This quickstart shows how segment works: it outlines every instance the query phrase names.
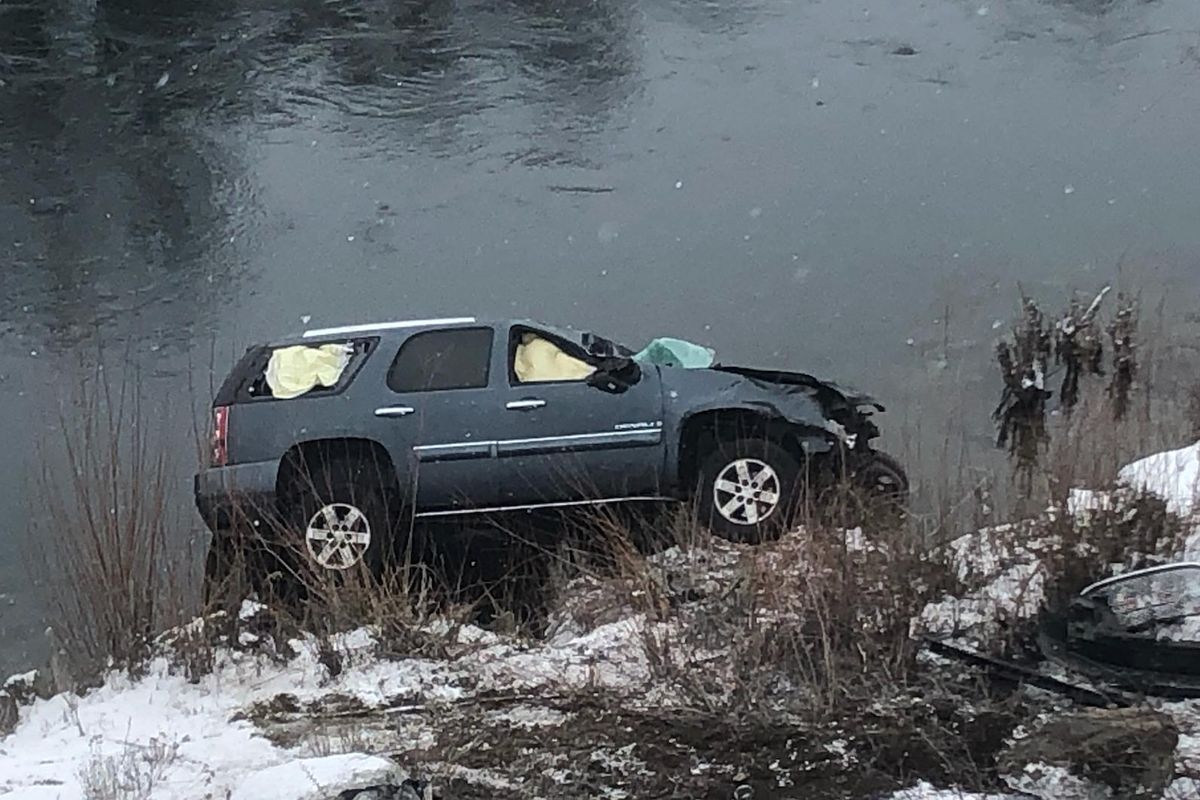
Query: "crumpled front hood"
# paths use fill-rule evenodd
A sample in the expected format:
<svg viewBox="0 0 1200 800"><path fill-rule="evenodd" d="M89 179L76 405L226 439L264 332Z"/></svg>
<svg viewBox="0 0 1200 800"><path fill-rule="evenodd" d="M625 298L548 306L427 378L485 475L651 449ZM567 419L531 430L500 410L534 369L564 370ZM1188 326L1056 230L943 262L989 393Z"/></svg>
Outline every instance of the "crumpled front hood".
<svg viewBox="0 0 1200 800"><path fill-rule="evenodd" d="M731 365L716 364L711 369L716 371L740 375L757 381L785 386L805 387L806 390L814 392L824 405L838 400L830 395L838 395L842 402L855 408L868 405L881 412L887 409L875 398L852 387L821 379L806 373L782 370L772 370Z"/></svg>

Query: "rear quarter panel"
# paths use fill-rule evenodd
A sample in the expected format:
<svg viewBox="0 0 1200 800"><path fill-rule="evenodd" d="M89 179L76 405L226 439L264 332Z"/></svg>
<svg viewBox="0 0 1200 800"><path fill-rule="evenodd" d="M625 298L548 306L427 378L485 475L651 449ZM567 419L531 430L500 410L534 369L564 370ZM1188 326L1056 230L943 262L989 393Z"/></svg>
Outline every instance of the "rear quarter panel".
<svg viewBox="0 0 1200 800"><path fill-rule="evenodd" d="M338 394L304 396L286 400L263 398L239 403L231 408L229 422L229 456L231 464L280 459L294 445L309 441L333 438L368 438L375 432L374 409L385 403L384 376L396 351L396 343L384 340L373 352L348 386Z"/></svg>

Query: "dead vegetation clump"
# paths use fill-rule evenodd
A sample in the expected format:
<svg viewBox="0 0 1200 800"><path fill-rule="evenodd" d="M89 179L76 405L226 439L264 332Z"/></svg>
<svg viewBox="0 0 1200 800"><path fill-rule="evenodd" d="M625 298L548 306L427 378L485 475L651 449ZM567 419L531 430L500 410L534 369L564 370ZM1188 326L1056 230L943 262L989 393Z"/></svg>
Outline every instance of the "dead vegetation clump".
<svg viewBox="0 0 1200 800"><path fill-rule="evenodd" d="M1052 356L1062 373L1058 394L1058 409L1068 436L1075 421L1075 411L1082 404L1094 408L1096 404L1086 402L1094 385L1088 378L1103 377L1105 352L1100 315L1110 287L1104 287L1085 308L1076 294L1051 330L1036 300L1021 294L1022 318L1014 325L1009 337L997 343L996 357L1003 382L1002 397L992 416L997 426L997 446L1006 447L1014 464L1021 494L1027 499L1034 495L1039 467L1051 441L1050 402L1055 393L1049 388L1052 376L1049 365ZM1136 299L1119 292L1115 311L1107 327L1112 369L1104 393L1108 422L1091 417L1092 422L1115 428L1127 419L1139 369L1137 352L1138 316Z"/></svg>
<svg viewBox="0 0 1200 800"><path fill-rule="evenodd" d="M861 529L804 529L761 549L746 548L717 580L708 571L697 577L668 576L667 584L691 588L683 601L668 605L675 616L665 628L648 628L647 647L660 675L692 702L709 711L745 715L786 713L816 723L841 714L852 700L878 697L885 684L902 687L910 676L916 649L908 634L910 621L941 586L943 571L904 536L880 537L877 530L865 535Z"/></svg>
<svg viewBox="0 0 1200 800"><path fill-rule="evenodd" d="M1066 312L1055 325L1055 361L1065 369L1060 391L1061 404L1068 411L1076 405L1079 399L1081 377L1088 375L1103 375L1103 345L1097 319L1101 305L1110 288L1106 286L1085 310L1077 296L1072 298Z"/></svg>
<svg viewBox="0 0 1200 800"><path fill-rule="evenodd" d="M375 656L387 660L412 657L446 658L448 646L470 611L435 596L436 578L427 566L415 562L392 568L377 575L366 569L353 570L337 575L310 575L305 585L306 601L297 614L297 624L321 642L325 665L335 674L340 670L338 653L330 642L340 635L364 627L371 632L375 642ZM296 613L296 608L285 607L288 612Z"/></svg>
<svg viewBox="0 0 1200 800"><path fill-rule="evenodd" d="M1052 351L1052 337L1043 313L1034 301L1022 296L1023 319L1012 331L1012 341L998 342L996 356L1005 383L1000 403L992 414L998 425L997 446L1007 447L1020 474L1029 475L1036 466L1047 438L1046 425L1046 403L1052 393L1046 388L1048 365Z"/></svg>
<svg viewBox="0 0 1200 800"><path fill-rule="evenodd" d="M42 468L31 490L40 512L29 517L32 567L46 586L52 619L52 660L58 692L74 689L108 666L136 669L145 661L155 635L191 617L196 607L190 598L194 577L189 567L190 553L177 534L184 529L171 490L170 451L158 437L135 389L136 379L114 385L101 367L84 374L58 410L58 447L42 449Z"/></svg>
<svg viewBox="0 0 1200 800"><path fill-rule="evenodd" d="M1118 421L1124 419L1128 411L1130 397L1138 369L1136 354L1137 309L1136 302L1120 294L1116 313L1108 329L1113 351L1113 373L1107 392L1113 407L1113 418Z"/></svg>
<svg viewBox="0 0 1200 800"><path fill-rule="evenodd" d="M126 741L114 752L105 749L98 743L93 746L93 753L87 762L80 767L78 774L84 800L152 800L156 790L164 783L168 772L179 759L180 742L164 738L154 738L145 746Z"/></svg>
<svg viewBox="0 0 1200 800"><path fill-rule="evenodd" d="M1045 609L1060 610L1105 571L1125 571L1168 562L1179 557L1183 550L1189 530L1182 520L1168 510L1165 501L1152 494L1118 487L1107 492L1081 495L1074 514L1052 513L1043 518L1042 533L1051 545L1041 559L1048 576Z"/></svg>

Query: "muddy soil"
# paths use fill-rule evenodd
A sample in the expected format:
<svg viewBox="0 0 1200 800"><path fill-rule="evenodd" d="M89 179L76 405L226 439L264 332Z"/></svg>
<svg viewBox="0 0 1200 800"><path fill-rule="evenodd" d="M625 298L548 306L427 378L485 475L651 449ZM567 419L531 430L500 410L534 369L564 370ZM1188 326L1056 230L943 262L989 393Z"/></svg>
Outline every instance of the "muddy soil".
<svg viewBox="0 0 1200 800"><path fill-rule="evenodd" d="M383 707L367 709L353 699L335 695L304 705L285 695L253 710L249 716L273 742L324 754L363 746L387 754L435 787L435 796L460 800L493 800L499 790L512 797L569 798L591 797L698 798L728 800L739 787L749 787L755 798L802 797L814 800L853 800L885 795L923 780L973 790L1000 789L995 770L996 756L1015 727L1030 718L1029 709L1021 703L964 683L950 685L931 675L929 685L914 688L886 703L849 703L845 719L814 724L800 720L656 707L596 692L554 697L515 695L473 696L461 703L429 703L415 697L397 697Z"/></svg>

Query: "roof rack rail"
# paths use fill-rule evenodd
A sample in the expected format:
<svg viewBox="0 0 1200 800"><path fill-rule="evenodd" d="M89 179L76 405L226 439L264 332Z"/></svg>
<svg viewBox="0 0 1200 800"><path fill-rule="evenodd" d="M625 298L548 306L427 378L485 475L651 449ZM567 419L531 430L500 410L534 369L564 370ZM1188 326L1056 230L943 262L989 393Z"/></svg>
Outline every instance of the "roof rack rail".
<svg viewBox="0 0 1200 800"><path fill-rule="evenodd" d="M308 338L324 336L361 333L376 331L473 323L477 321L475 317L456 317L454 318L440 318L372 323L308 330L303 333L303 338Z"/></svg>

